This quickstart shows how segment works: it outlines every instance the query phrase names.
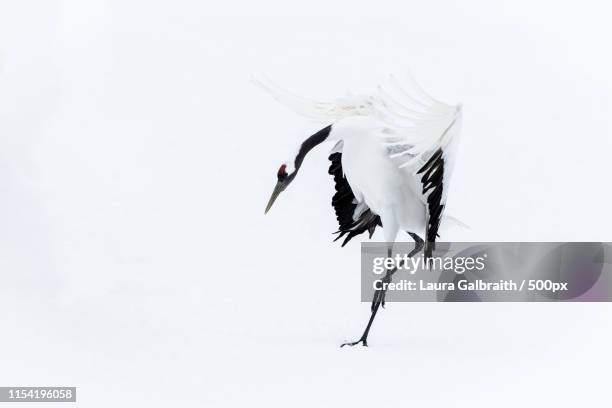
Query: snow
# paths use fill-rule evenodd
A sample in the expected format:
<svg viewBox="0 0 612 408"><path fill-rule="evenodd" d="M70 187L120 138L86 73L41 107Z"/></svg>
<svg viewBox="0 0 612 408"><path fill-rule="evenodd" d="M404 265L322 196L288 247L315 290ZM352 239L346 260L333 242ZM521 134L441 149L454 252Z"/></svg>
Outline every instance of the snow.
<svg viewBox="0 0 612 408"><path fill-rule="evenodd" d="M205 18L201 3L93 2L47 2L13 4L0 17L0 120L0 257L1 385L77 385L78 407L136 406L281 407L404 405L434 407L454 405L523 407L597 405L607 396L607 367L611 362L610 304L389 304L376 318L368 347L338 348L341 342L359 338L368 317L369 305L359 303L359 246L356 241L343 248L331 242L336 225L330 202L334 184L327 172L327 144L310 153L296 179L265 217L263 212L280 164L301 140L323 127L294 115L249 82L252 75L262 72L299 94L329 98L368 91L383 75L409 69L433 97L464 106L463 136L448 198L448 212L472 227L451 229L442 239L480 241L610 241L612 190L603 187L609 172L612 47L606 12L588 0L574 6L517 2L503 7L473 0L441 8L439 2L423 3L398 18Z"/></svg>

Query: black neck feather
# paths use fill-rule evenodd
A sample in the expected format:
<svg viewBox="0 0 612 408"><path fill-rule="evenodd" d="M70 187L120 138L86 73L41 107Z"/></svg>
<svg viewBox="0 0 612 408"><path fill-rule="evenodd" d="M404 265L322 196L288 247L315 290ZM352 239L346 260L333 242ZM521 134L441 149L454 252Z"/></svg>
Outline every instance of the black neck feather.
<svg viewBox="0 0 612 408"><path fill-rule="evenodd" d="M307 153L315 147L327 139L331 131L332 126L329 125L311 136L303 142L295 159L295 167L296 171L299 169Z"/></svg>

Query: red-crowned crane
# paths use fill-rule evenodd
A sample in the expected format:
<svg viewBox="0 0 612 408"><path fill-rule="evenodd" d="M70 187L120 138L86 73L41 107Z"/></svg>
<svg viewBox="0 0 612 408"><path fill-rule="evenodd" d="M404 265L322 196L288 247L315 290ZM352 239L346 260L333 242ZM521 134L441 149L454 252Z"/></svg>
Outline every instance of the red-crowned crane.
<svg viewBox="0 0 612 408"><path fill-rule="evenodd" d="M336 192L332 199L339 226L337 239L344 238L342 246L354 237L367 231L371 237L377 227L381 227L391 256L392 247L399 230L407 232L416 243L410 257L424 249L425 258L431 257L443 215L461 125L462 111L461 105L449 105L435 100L426 93L410 77L409 92L391 75L386 86L379 86L372 95L351 97L329 102L312 101L284 91L268 82L257 81L279 101L303 115L329 124L305 140L291 159L281 164L277 172L277 182L265 210L266 214L279 195L295 179L306 156L311 149L325 141L335 141L329 157L331 164L329 172L334 178ZM377 290L372 301L370 318L366 328L359 340L342 344L351 346L361 343L366 346L370 329L380 305L384 306L385 291ZM387 271L383 282L389 282L396 269ZM424 240L416 232L423 232Z"/></svg>

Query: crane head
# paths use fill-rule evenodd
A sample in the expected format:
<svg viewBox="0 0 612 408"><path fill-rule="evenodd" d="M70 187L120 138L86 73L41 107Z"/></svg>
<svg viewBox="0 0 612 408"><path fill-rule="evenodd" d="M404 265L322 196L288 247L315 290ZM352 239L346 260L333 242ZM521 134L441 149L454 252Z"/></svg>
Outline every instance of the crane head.
<svg viewBox="0 0 612 408"><path fill-rule="evenodd" d="M287 172L288 168L288 164L282 164L279 169L277 173L277 182L272 193L265 210L265 214L269 211L275 201L282 191L284 191L288 185L292 182L295 176L297 171L295 170L289 173Z"/></svg>
<svg viewBox="0 0 612 408"><path fill-rule="evenodd" d="M265 214L269 211L275 201L280 194L294 179L305 157L309 151L327 139L333 127L330 125L320 130L305 140L301 145L294 159L291 161L286 162L281 165L277 173L277 178L278 180L266 207Z"/></svg>

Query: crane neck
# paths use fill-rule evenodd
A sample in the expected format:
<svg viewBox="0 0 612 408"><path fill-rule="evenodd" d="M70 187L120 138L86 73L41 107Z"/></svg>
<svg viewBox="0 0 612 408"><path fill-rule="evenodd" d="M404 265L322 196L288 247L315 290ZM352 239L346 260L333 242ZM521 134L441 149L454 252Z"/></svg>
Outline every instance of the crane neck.
<svg viewBox="0 0 612 408"><path fill-rule="evenodd" d="M308 152L318 145L325 141L328 137L332 129L332 125L330 125L320 130L308 138L302 143L296 156L294 164L296 171L300 168L304 159Z"/></svg>

